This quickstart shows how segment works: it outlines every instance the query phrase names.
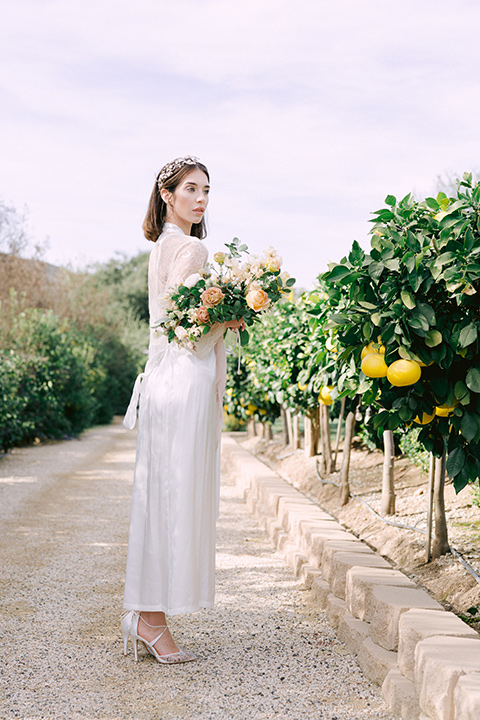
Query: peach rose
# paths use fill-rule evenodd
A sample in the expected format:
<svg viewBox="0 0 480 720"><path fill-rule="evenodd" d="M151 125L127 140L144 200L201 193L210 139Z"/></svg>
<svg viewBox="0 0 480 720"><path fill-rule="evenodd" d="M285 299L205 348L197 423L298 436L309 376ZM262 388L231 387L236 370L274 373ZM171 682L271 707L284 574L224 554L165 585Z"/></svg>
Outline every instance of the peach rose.
<svg viewBox="0 0 480 720"><path fill-rule="evenodd" d="M201 296L202 301L205 306L212 308L218 305L222 300L224 296L222 291L219 287L213 286L204 290Z"/></svg>
<svg viewBox="0 0 480 720"><path fill-rule="evenodd" d="M266 292L259 288L257 289L253 289L248 292L246 296L246 301L248 306L256 312L259 312L267 308L270 302L270 300Z"/></svg>
<svg viewBox="0 0 480 720"><path fill-rule="evenodd" d="M200 323L204 324L208 324L210 321L210 317L209 312L207 307L202 305L198 308L197 309L196 313L196 317Z"/></svg>

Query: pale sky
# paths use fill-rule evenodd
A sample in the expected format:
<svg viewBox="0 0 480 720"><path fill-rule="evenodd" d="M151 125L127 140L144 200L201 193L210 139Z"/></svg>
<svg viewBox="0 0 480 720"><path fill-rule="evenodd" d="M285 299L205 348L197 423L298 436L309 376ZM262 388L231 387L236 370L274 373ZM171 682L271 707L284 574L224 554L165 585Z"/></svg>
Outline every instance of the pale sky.
<svg viewBox="0 0 480 720"><path fill-rule="evenodd" d="M156 173L167 161L184 154L198 155L210 170L212 187L207 244L212 253L236 235L256 253L273 244L284 258L284 267L307 289L329 261L339 261L356 239L367 248L370 213L382 206L386 195L435 194L438 175L479 169L480 4L474 0L297 0L94 0L4 0L0 2L0 199L19 208L28 207L31 229L37 241L49 236L48 262L81 264L107 260L118 251L130 256L152 247L142 236L141 225Z"/></svg>

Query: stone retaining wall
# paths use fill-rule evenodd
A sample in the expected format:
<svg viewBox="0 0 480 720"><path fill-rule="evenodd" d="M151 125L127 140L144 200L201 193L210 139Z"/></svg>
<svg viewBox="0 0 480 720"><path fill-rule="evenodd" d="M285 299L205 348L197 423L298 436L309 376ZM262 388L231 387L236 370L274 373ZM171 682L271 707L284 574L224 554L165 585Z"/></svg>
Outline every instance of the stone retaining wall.
<svg viewBox="0 0 480 720"><path fill-rule="evenodd" d="M320 609L325 609L330 623L336 628L338 636L356 656L365 676L382 687L382 695L395 716L404 720L480 720L480 635L453 614L446 611L428 594L325 512L238 444L232 436L224 435L222 454L244 496L249 509L266 531L275 547L284 554L288 563L311 591Z"/></svg>

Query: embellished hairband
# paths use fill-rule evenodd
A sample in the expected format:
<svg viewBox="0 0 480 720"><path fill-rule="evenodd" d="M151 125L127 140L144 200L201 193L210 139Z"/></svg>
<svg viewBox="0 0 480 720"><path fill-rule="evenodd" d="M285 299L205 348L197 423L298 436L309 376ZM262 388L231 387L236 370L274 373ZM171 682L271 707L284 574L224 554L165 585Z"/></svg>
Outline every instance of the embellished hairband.
<svg viewBox="0 0 480 720"><path fill-rule="evenodd" d="M195 165L201 161L196 156L185 156L183 157L179 157L168 163L162 168L157 176L157 184L160 190L164 183L182 167L186 165Z"/></svg>

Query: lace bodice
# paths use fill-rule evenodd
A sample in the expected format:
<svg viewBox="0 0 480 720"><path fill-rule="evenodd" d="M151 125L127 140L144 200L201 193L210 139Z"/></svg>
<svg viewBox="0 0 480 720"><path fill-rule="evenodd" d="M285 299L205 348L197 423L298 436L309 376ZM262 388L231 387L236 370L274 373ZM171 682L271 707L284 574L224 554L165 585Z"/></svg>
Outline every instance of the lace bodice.
<svg viewBox="0 0 480 720"><path fill-rule="evenodd" d="M203 271L207 263L208 251L202 241L194 237L185 235L175 224L165 223L163 232L156 242L149 259L148 277L150 325L154 324L165 315L163 304L165 293L174 286L183 282L191 274ZM201 337L195 344L195 354L202 359L207 356L223 333L225 329L223 325L218 323L213 325L209 333ZM163 349L168 341L162 333L151 329L150 336L149 357L152 358L159 350Z"/></svg>

